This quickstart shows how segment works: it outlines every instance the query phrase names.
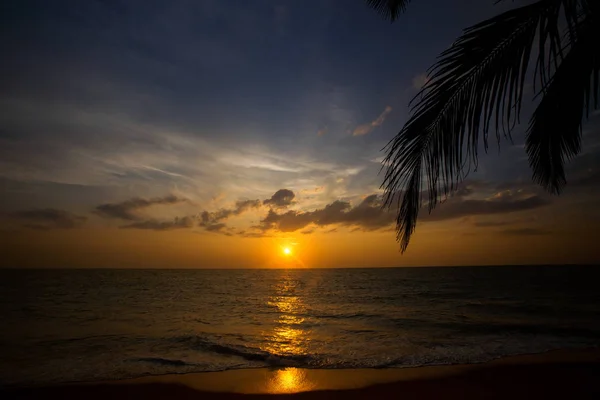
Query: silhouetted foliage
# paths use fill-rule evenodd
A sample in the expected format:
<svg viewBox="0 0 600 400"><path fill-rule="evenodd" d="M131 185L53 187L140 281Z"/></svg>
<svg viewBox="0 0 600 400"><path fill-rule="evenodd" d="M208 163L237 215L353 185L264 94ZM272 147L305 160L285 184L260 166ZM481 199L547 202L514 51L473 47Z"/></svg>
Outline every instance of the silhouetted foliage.
<svg viewBox="0 0 600 400"><path fill-rule="evenodd" d="M578 154L581 147L581 127L583 119L588 117L590 109L598 108L600 57L600 0L541 0L508 11L466 29L450 48L442 53L435 64L429 69L427 82L411 103L411 117L384 149L387 153L384 163L386 171L382 187L385 191L385 206L398 205L396 229L402 252L406 250L415 228L424 193L428 194L427 205L430 213L443 196L447 196L468 173L473 164L477 169L477 154L480 136L487 152L489 132L494 130L498 142L502 135L510 138L511 132L519 122L524 90L529 71L533 69L533 87L538 104L530 119L526 137L526 150L533 173L533 180L553 194L558 194L566 183L564 161ZM409 1L389 0L366 0L369 5L393 22L404 11Z"/></svg>
<svg viewBox="0 0 600 400"><path fill-rule="evenodd" d="M371 7L380 13L386 18L389 18L392 22L397 19L402 12L404 12L410 0L366 0L370 7Z"/></svg>

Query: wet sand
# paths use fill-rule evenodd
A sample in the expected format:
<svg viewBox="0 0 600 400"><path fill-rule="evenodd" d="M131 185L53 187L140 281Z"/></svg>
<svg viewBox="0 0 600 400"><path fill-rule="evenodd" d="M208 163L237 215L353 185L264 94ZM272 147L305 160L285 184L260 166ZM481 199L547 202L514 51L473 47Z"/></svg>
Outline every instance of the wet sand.
<svg viewBox="0 0 600 400"><path fill-rule="evenodd" d="M422 367L417 368L387 369L324 370L288 368L282 369L253 369L218 372L156 376L117 381L72 384L57 386L7 389L0 397L14 399L146 399L150 400L159 399L284 399L384 399L388 398L415 399L530 399L542 398L600 399L600 349L583 349L579 350L559 350L541 354L509 357L481 364Z"/></svg>

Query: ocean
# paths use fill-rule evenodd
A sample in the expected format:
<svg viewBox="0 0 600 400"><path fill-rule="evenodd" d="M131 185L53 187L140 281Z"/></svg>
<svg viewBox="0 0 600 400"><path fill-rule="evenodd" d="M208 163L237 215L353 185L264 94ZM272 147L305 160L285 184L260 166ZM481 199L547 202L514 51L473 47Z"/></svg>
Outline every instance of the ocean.
<svg viewBox="0 0 600 400"><path fill-rule="evenodd" d="M259 367L350 368L396 368L440 364L477 363L508 355L541 352L551 349L598 346L600 342L600 292L598 288L599 268L592 266L491 266L483 267L293 270L0 270L0 384L10 386L129 378L153 374L185 373Z"/></svg>

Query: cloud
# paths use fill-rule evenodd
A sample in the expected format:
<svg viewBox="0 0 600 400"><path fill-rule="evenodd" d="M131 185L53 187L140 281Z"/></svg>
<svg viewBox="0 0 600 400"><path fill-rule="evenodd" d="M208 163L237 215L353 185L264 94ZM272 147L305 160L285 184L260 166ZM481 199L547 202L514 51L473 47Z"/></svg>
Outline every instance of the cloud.
<svg viewBox="0 0 600 400"><path fill-rule="evenodd" d="M288 189L280 189L269 199L263 201L263 204L267 205L271 205L277 207L286 207L292 204L295 197L294 192Z"/></svg>
<svg viewBox="0 0 600 400"><path fill-rule="evenodd" d="M213 224L205 226L205 229L210 232L215 232L223 230L226 226L226 224L222 223L215 223L217 224Z"/></svg>
<svg viewBox="0 0 600 400"><path fill-rule="evenodd" d="M326 206L323 210L317 211L315 215L318 219L317 224L322 226L335 224L350 225L362 228L364 230L375 230L389 226L395 219L395 215L382 207L381 197L375 194L365 197L356 207L351 207L350 203L341 201L336 201Z"/></svg>
<svg viewBox="0 0 600 400"><path fill-rule="evenodd" d="M257 200L245 200L237 201L236 204L234 212L235 215L238 215L244 212L254 208L259 208L261 204L260 200L256 199Z"/></svg>
<svg viewBox="0 0 600 400"><path fill-rule="evenodd" d="M374 129L382 125L386 118L388 114L392 111L392 107L386 106L385 110L374 120L369 123L360 125L355 128L353 132L353 136L360 136L365 135L369 133Z"/></svg>
<svg viewBox="0 0 600 400"><path fill-rule="evenodd" d="M600 186L600 172L596 171L590 171L576 176L572 179L567 182L567 189L571 187L578 188L596 188Z"/></svg>
<svg viewBox="0 0 600 400"><path fill-rule="evenodd" d="M147 199L139 198L134 198L123 202L102 204L95 208L94 213L105 218L111 218L132 221L142 221L142 217L138 215L138 211L155 205L169 205L179 203L185 201L185 200L172 195L164 197Z"/></svg>
<svg viewBox="0 0 600 400"><path fill-rule="evenodd" d="M303 189L299 192L302 194L311 194L320 193L324 191L325 187L323 186L319 186L309 189Z"/></svg>
<svg viewBox="0 0 600 400"><path fill-rule="evenodd" d="M553 233L549 230L537 228L518 228L516 229L507 229L500 231L502 234L511 235L523 236L538 235L545 235Z"/></svg>
<svg viewBox="0 0 600 400"><path fill-rule="evenodd" d="M328 129L327 125L326 127L322 128L317 131L317 135L319 136L323 136L323 135L327 134L328 130Z"/></svg>
<svg viewBox="0 0 600 400"><path fill-rule="evenodd" d="M203 227L206 231L213 232L220 232L230 236L231 232L223 232L227 225L221 221L223 221L233 216L239 215L249 210L259 208L263 202L257 199L255 200L241 200L236 202L234 208L230 209L221 209L214 212L204 211L200 213L198 226Z"/></svg>
<svg viewBox="0 0 600 400"><path fill-rule="evenodd" d="M480 222L475 222L473 225L477 227L494 227L510 225L510 222L504 221L500 221L496 222L492 221L482 221Z"/></svg>
<svg viewBox="0 0 600 400"><path fill-rule="evenodd" d="M137 222L119 227L122 229L142 229L162 231L177 229L190 228L194 226L195 218L190 216L180 218L176 218L172 221L159 221L152 219Z"/></svg>
<svg viewBox="0 0 600 400"><path fill-rule="evenodd" d="M208 231L215 232L223 232L226 227L224 221L231 217L239 215L249 210L259 208L263 205L271 206L273 208L284 208L294 203L295 193L288 189L280 189L272 195L269 199L262 200L241 200L236 202L234 208L230 209L221 209L213 212L203 211L200 215L200 220L198 225ZM253 231L240 231L236 234L245 237L264 237L264 230L260 229ZM272 214L279 215L271 209L267 217ZM296 220L289 219L291 224L297 224Z"/></svg>
<svg viewBox="0 0 600 400"><path fill-rule="evenodd" d="M540 190L529 182L505 182L500 184L476 180L467 180L459 184L456 191L450 194L448 198L443 197L434 210L429 214L426 203L419 213L419 221L440 221L472 216L496 215L535 209L551 204L548 196L542 194ZM505 224L501 222L477 222L473 225L482 227L489 226L499 226ZM397 204L402 199L402 193L398 192L393 196L391 204ZM427 199L429 195L427 191L422 191L422 198ZM528 222L532 219L526 220L521 217L520 222Z"/></svg>
<svg viewBox="0 0 600 400"><path fill-rule="evenodd" d="M268 213L256 228L263 231L276 230L283 232L292 232L306 228L311 231L310 224L320 227L335 225L350 226L357 230L371 231L390 228L395 222L396 214L382 207L382 197L376 193L366 197L358 204L354 206L347 201L337 200L320 209L305 212L293 210L280 213L272 209ZM519 191L504 190L484 199L473 199L469 198L474 192L474 187L484 185L483 183L471 182L469 186L465 186L452 197L439 206L430 214L426 212L426 207L421 211L419 221L441 221L476 215L490 215L503 214L539 208L549 204L549 200L537 195L527 194ZM500 226L506 223L484 223L478 223L478 226Z"/></svg>
<svg viewBox="0 0 600 400"><path fill-rule="evenodd" d="M428 77L426 73L422 73L415 76L412 80L412 84L413 88L419 90L423 88L425 84L429 81Z"/></svg>
<svg viewBox="0 0 600 400"><path fill-rule="evenodd" d="M257 199L255 200L241 200L236 202L234 208L230 209L221 209L214 212L203 211L200 215L200 226L206 227L211 226L215 224L220 221L225 220L232 216L236 216L241 214L251 209L255 208L259 208L261 205L261 201Z"/></svg>
<svg viewBox="0 0 600 400"><path fill-rule="evenodd" d="M263 231L259 230L241 230L235 233L238 236L246 238L261 238L268 237L272 236Z"/></svg>
<svg viewBox="0 0 600 400"><path fill-rule="evenodd" d="M280 214L271 209L258 227L264 231L274 229L284 232L292 232L306 227L311 224L323 227L329 225L337 224L357 227L363 230L374 230L386 227L392 224L394 220L394 215L381 207L382 205L380 197L375 194L367 197L360 202L357 206L353 207L349 202L337 200L327 205L323 208L308 212L303 212L292 210Z"/></svg>
<svg viewBox="0 0 600 400"><path fill-rule="evenodd" d="M435 221L448 220L466 216L479 215L483 215L502 214L539 208L550 204L549 200L538 195L525 195L517 194L510 192L499 192L490 198L481 200L471 199L466 199L459 197L454 197L439 205L430 213L421 211L419 220L428 221Z"/></svg>
<svg viewBox="0 0 600 400"><path fill-rule="evenodd" d="M312 213L304 213L291 210L283 214L279 214L271 209L265 218L261 222L260 226L264 231L273 228L283 232L292 232L301 229L314 222L314 219Z"/></svg>
<svg viewBox="0 0 600 400"><path fill-rule="evenodd" d="M9 215L13 218L25 222L24 227L43 230L52 229L68 229L77 228L83 225L87 219L86 217L76 215L66 211L50 208L44 209L35 209L15 212Z"/></svg>
<svg viewBox="0 0 600 400"><path fill-rule="evenodd" d="M498 227L511 225L522 224L534 224L539 220L534 216L527 216L527 217L507 220L494 221L492 220L477 221L473 223L473 226L478 227L484 228L491 227Z"/></svg>
<svg viewBox="0 0 600 400"><path fill-rule="evenodd" d="M144 229L162 231L194 227L196 223L206 231L230 235L234 234L245 237L263 237L270 231L290 232L301 231L306 234L310 234L318 227L322 228L329 227L328 232L334 230L336 226L346 226L356 230L371 231L383 229L392 229L395 222L396 214L384 207L380 194L372 194L353 204L344 200L336 200L312 211L284 210L295 202L295 193L289 189L280 189L267 199L240 200L235 203L234 207L202 212L194 217L184 217L169 221L162 221L151 218L141 218L137 211L158 204L173 204L184 200L174 196L149 199L135 198L121 203L105 204L96 207L96 213L107 218L116 218L132 222L120 228L127 229ZM447 199L430 214L422 210L419 221L424 222L441 221L479 215L496 215L534 209L548 205L549 201L540 195L528 193L522 189L514 190L503 187L501 191L487 182L471 181L462 184L457 192ZM269 206L268 212L257 225L234 233L225 223L228 219L254 209L258 209L264 205ZM497 222L483 222L475 222L476 226L498 227L509 224L503 221ZM478 199L473 197L488 192L488 197Z"/></svg>

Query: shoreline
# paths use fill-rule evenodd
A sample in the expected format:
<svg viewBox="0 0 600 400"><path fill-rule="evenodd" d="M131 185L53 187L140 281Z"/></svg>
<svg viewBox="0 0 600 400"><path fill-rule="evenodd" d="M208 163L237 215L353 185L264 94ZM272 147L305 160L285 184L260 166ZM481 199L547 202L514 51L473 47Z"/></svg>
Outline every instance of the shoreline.
<svg viewBox="0 0 600 400"><path fill-rule="evenodd" d="M122 380L72 383L48 386L15 388L5 389L3 398L19 399L72 398L104 399L108 398L183 399L221 399L296 398L300 399L393 397L414 398L504 398L508 396L520 398L554 397L581 398L600 398L600 385L596 382L600 372L600 348L550 350L544 353L518 355L499 358L485 363L429 366L399 368L353 369L258 368L222 371L148 376Z"/></svg>

